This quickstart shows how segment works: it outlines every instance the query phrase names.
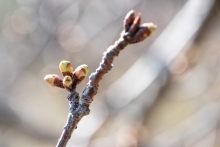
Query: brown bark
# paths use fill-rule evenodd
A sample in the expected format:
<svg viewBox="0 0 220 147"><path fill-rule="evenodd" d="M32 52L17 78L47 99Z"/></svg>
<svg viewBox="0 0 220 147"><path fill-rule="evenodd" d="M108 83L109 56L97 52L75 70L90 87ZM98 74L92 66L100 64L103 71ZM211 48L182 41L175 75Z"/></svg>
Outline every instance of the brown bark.
<svg viewBox="0 0 220 147"><path fill-rule="evenodd" d="M78 93L75 91L77 83L73 84L73 90L71 90L67 89L71 92L70 93L68 97L70 108L66 125L65 126L61 136L58 142L57 147L65 147L68 141L71 137L72 132L77 128L77 125L82 118L83 117L89 114L90 110L89 107L91 103L93 100L94 95L97 93L99 85L100 80L103 78L104 74L111 70L113 61L115 57L119 55L120 51L124 49L128 44L137 43L144 40L147 36L149 36L152 32L152 27L154 27L153 29L156 29L156 26L152 26L152 23L150 26L146 25L144 25L140 26L141 15L140 14L135 18L134 12L132 9L126 16L124 22L124 29L122 33L121 32L121 37L113 44L115 45L110 46L107 50L103 55L102 60L99 66L96 70L96 72L92 73L89 78L89 81L86 88L84 90L82 94L82 97L80 98Z"/></svg>

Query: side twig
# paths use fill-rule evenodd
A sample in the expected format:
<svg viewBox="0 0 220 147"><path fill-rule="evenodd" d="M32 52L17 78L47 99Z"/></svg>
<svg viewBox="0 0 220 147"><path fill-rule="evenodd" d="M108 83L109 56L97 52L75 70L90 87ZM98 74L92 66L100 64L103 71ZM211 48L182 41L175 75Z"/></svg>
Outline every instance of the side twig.
<svg viewBox="0 0 220 147"><path fill-rule="evenodd" d="M150 23L145 23L140 26L141 15L139 14L135 17L134 11L132 9L126 16L124 22L124 29L119 40L114 43L114 45L110 46L104 54L101 62L99 67L96 70L96 72L92 73L89 78L89 81L86 88L85 88L83 92L80 100L79 94L76 91L76 86L79 82L73 79L73 83L71 87L66 86L58 86L62 88L65 87L70 93L67 98L69 100L70 110L68 115L67 122L56 147L65 147L67 143L70 138L72 133L77 127L77 125L82 118L83 117L89 114L90 110L89 107L91 103L93 100L94 95L97 93L99 85L99 81L101 80L105 73L106 73L111 70L113 61L116 56L118 56L120 51L122 50L129 44L137 43L143 41L146 37L150 35L156 30L156 26L154 24ZM72 78L74 79L73 75Z"/></svg>

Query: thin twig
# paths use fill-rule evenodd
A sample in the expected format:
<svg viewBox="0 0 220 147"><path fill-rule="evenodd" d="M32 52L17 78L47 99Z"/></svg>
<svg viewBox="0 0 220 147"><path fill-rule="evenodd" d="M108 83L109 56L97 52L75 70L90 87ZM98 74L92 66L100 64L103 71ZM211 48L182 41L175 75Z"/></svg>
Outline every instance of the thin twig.
<svg viewBox="0 0 220 147"><path fill-rule="evenodd" d="M146 23L140 26L140 21L141 17L140 13L135 19L135 15L133 10L126 15L124 22L124 29L118 41L116 41L114 45L110 46L104 54L101 62L99 67L96 70L96 72L92 73L89 78L89 81L86 88L83 91L81 99L80 98L77 92L75 91L77 83L72 86L73 88L68 96L69 103L70 107L70 110L68 115L67 122L65 126L61 136L56 147L65 147L67 143L70 138L72 133L77 127L77 125L82 118L83 117L89 114L90 110L89 107L91 103L93 100L94 95L97 93L99 85L99 81L101 80L105 73L106 73L111 70L113 61L116 56L118 56L120 51L125 48L128 44L137 43L142 41L153 32L156 28L156 26L151 23Z"/></svg>

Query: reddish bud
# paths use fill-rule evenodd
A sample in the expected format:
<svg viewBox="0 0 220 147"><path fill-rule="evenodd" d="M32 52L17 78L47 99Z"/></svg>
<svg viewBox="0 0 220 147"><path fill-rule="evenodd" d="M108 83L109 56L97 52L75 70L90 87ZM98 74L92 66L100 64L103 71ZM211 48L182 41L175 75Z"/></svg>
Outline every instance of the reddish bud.
<svg viewBox="0 0 220 147"><path fill-rule="evenodd" d="M52 74L48 74L50 75L46 75L44 78L45 81L52 86L57 87L63 88L62 81L59 77L58 75Z"/></svg>
<svg viewBox="0 0 220 147"><path fill-rule="evenodd" d="M129 29L129 36L133 36L135 34L139 27L141 19L141 14L139 13L136 17L131 26Z"/></svg>
<svg viewBox="0 0 220 147"><path fill-rule="evenodd" d="M135 15L134 10L131 10L130 13L129 11L125 17L124 22L124 28L125 32L127 32L132 24L135 18Z"/></svg>

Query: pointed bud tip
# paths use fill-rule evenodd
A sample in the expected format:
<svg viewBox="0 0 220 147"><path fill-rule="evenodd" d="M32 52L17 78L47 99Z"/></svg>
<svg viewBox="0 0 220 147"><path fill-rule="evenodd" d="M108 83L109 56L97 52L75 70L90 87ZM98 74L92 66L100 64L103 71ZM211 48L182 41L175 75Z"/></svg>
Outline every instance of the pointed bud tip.
<svg viewBox="0 0 220 147"><path fill-rule="evenodd" d="M133 10L131 10L127 13L130 14L134 14L136 12Z"/></svg>
<svg viewBox="0 0 220 147"><path fill-rule="evenodd" d="M139 13L136 17L134 21L136 23L140 23L141 17L141 13Z"/></svg>
<svg viewBox="0 0 220 147"><path fill-rule="evenodd" d="M135 13L134 10L132 10L128 12L125 17L125 20L128 20L129 18L129 23L131 19L132 21L135 17Z"/></svg>

